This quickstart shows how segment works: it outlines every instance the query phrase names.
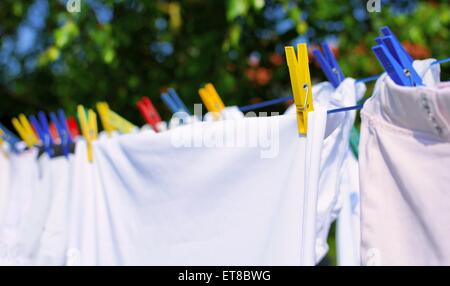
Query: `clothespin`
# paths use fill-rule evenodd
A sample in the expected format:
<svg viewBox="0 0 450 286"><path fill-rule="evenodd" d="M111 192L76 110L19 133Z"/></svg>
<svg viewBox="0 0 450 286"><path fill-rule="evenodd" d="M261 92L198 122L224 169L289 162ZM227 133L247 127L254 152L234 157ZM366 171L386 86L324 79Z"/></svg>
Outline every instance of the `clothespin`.
<svg viewBox="0 0 450 286"><path fill-rule="evenodd" d="M313 107L312 88L309 67L309 63L307 47L306 43L302 43L297 46L298 57L296 56L294 48L291 46L285 47L287 61L296 108L297 112L298 128L299 134L307 135L308 112L313 111Z"/></svg>
<svg viewBox="0 0 450 286"><path fill-rule="evenodd" d="M414 61L414 60L404 48L402 44L401 46L401 43L395 35L390 29L388 26L386 26L381 28L381 33L385 36L392 36L394 39L399 45L404 54L405 54L411 63Z"/></svg>
<svg viewBox="0 0 450 286"><path fill-rule="evenodd" d="M108 116L109 122L113 127L114 128L124 134L129 133L138 128L136 126L113 111L109 110Z"/></svg>
<svg viewBox="0 0 450 286"><path fill-rule="evenodd" d="M2 147L4 143L4 138L3 140L4 133L2 129L0 129L0 147Z"/></svg>
<svg viewBox="0 0 450 286"><path fill-rule="evenodd" d="M96 105L100 114L101 111L101 118L104 129L109 135L113 130L117 130L124 134L132 132L133 130L137 128L136 126L125 119L110 109L108 104L105 102L101 102Z"/></svg>
<svg viewBox="0 0 450 286"><path fill-rule="evenodd" d="M161 98L163 101L172 112L173 114L177 114L178 116L177 117L182 114L182 118L179 118L183 124L189 122L190 117L190 113L189 111L181 100L173 89L169 88L168 92L164 93L161 94Z"/></svg>
<svg viewBox="0 0 450 286"><path fill-rule="evenodd" d="M344 75L331 50L327 44L323 42L322 46L323 54L317 49L313 51L313 53L321 68L325 74L328 80L336 89L339 85L344 79Z"/></svg>
<svg viewBox="0 0 450 286"><path fill-rule="evenodd" d="M162 93L161 96L162 101L163 101L172 113L174 113L178 112L177 106L173 101L171 97L170 97L168 93Z"/></svg>
<svg viewBox="0 0 450 286"><path fill-rule="evenodd" d="M97 126L97 118L95 113L93 110L89 109L87 116L86 115L85 108L80 104L77 109L78 116L80 123L82 134L86 140L87 146L88 161L91 162L93 161L93 143L97 138L98 131Z"/></svg>
<svg viewBox="0 0 450 286"><path fill-rule="evenodd" d="M57 142L60 138L59 137L58 131L56 125L52 122L52 118L50 117L51 122L50 123L49 128L52 139L56 144Z"/></svg>
<svg viewBox="0 0 450 286"><path fill-rule="evenodd" d="M3 144L4 146L4 135L5 137L4 133L5 134L3 130L1 128L0 131L0 152L5 155L7 153L4 153Z"/></svg>
<svg viewBox="0 0 450 286"><path fill-rule="evenodd" d="M199 89L199 94L204 104L209 112L213 114L215 120L218 120L220 117L220 113L225 107L225 106L222 100L216 90L213 84L209 83L204 86L204 87Z"/></svg>
<svg viewBox="0 0 450 286"><path fill-rule="evenodd" d="M3 141L4 142L8 142L9 145L13 152L18 152L17 145L20 141L20 139L16 136L9 130L0 123L0 129L2 133L1 138Z"/></svg>
<svg viewBox="0 0 450 286"><path fill-rule="evenodd" d="M6 157L7 157L7 156L3 148L4 142L4 138L3 140L4 134L4 132L1 128L0 130L0 153L4 154L2 155Z"/></svg>
<svg viewBox="0 0 450 286"><path fill-rule="evenodd" d="M204 87L208 93L212 103L217 111L220 112L224 109L225 109L225 106L222 100L217 91L212 83L208 83Z"/></svg>
<svg viewBox="0 0 450 286"><path fill-rule="evenodd" d="M30 120L34 128L38 134L40 138L45 151L51 159L51 156L52 158L54 153L52 148L54 144L54 143L51 136L47 118L45 113L41 110L38 114L38 116L39 120L38 121L34 115L30 115Z"/></svg>
<svg viewBox="0 0 450 286"><path fill-rule="evenodd" d="M424 85L422 80L412 65L413 61L412 57L408 54L396 37L388 27L380 29L384 36L376 38L376 41L378 45L372 48L379 61L383 66L393 81L402 86L413 86Z"/></svg>
<svg viewBox="0 0 450 286"><path fill-rule="evenodd" d="M157 132L159 131L157 125L161 122L161 118L159 114L154 106L152 102L149 98L144 96L142 99L138 101L136 105L140 112L142 116L151 127Z"/></svg>
<svg viewBox="0 0 450 286"><path fill-rule="evenodd" d="M175 104L177 106L178 112L182 111L188 114L190 114L189 110L173 88L169 88L167 92L167 93Z"/></svg>
<svg viewBox="0 0 450 286"><path fill-rule="evenodd" d="M218 108L214 105L212 98L210 96L209 92L203 87L198 90L200 96L202 100L208 111L209 112L213 113L217 113L219 112Z"/></svg>
<svg viewBox="0 0 450 286"><path fill-rule="evenodd" d="M30 148L34 146L39 144L39 141L27 118L24 114L20 114L19 119L15 118L12 119L12 123L14 127L23 141L24 141L28 148Z"/></svg>
<svg viewBox="0 0 450 286"><path fill-rule="evenodd" d="M175 91L174 89L170 88L169 88L167 92L161 94L161 98L163 101L172 112L172 113L183 112L189 115L190 115L190 113L186 106L182 101L181 99Z"/></svg>
<svg viewBox="0 0 450 286"><path fill-rule="evenodd" d="M81 133L78 127L78 125L77 121L75 117L70 117L66 120L69 132L73 140L75 140Z"/></svg>
<svg viewBox="0 0 450 286"><path fill-rule="evenodd" d="M406 76L402 67L398 63L388 50L382 45L378 45L372 48L372 49L380 63L381 63L387 73L394 82L399 85L404 86L410 86L410 82Z"/></svg>
<svg viewBox="0 0 450 286"><path fill-rule="evenodd" d="M96 104L97 110L99 114L100 119L102 123L103 128L108 135L109 137L114 129L111 125L108 118L109 108L108 104L105 102L100 102Z"/></svg>
<svg viewBox="0 0 450 286"><path fill-rule="evenodd" d="M68 128L67 122L64 111L62 109L58 110L58 117L54 112L50 112L50 117L57 130L59 137L61 142L60 143L62 148L63 154L66 158L68 158L70 151L70 146L73 142Z"/></svg>
<svg viewBox="0 0 450 286"><path fill-rule="evenodd" d="M412 87L413 86L423 85L422 80L414 68L409 58L410 56L404 50L399 42L392 36L381 37L381 41L391 54L397 61L404 70L404 74L410 79Z"/></svg>

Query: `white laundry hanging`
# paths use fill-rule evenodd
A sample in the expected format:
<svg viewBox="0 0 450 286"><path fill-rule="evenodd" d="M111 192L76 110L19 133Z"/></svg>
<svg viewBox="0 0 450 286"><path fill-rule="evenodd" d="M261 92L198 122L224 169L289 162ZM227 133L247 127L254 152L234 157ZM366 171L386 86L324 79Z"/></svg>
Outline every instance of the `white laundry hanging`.
<svg viewBox="0 0 450 286"><path fill-rule="evenodd" d="M307 265L315 264L314 250L316 203L319 161L326 120L326 110L316 105L316 110L310 113L308 138L298 136L295 115L264 118L250 118L209 123L196 123L158 134L143 133L126 135L94 143L94 164L89 164L85 159L85 147L82 141L78 144L75 161L75 174L71 195L69 242L67 249L69 265ZM261 158L266 146L216 147L211 148L204 146L190 148L174 147L174 138L187 134L197 138L200 132L219 135L224 131L242 133L254 141L260 134L251 134L255 127L264 132L271 131L274 140L279 140L278 152L274 158Z"/></svg>
<svg viewBox="0 0 450 286"><path fill-rule="evenodd" d="M341 172L348 163L350 159L348 155L352 152L349 145L349 141L350 133L356 117L356 111L347 111L328 115L321 159L319 190L317 226L316 253L317 263L325 256L329 248L327 240L331 224L333 223L338 216L347 194L342 191L342 184L355 183L352 180L348 181L346 176L358 176L358 170L353 168L351 174ZM335 89L332 84L328 82L319 83L313 86L313 91L314 105L319 104L324 106L329 110L350 106L354 106L363 96L366 90L365 84L357 83L351 78L347 78ZM287 109L286 113L295 113L295 106ZM353 248L343 251L348 252L354 252ZM352 186L352 188L357 188L360 186Z"/></svg>
<svg viewBox="0 0 450 286"><path fill-rule="evenodd" d="M442 86L439 80L439 65L429 65L435 60L415 61L414 68L421 74L426 86L408 87L397 86L388 76L383 76L378 80L372 97L367 100L361 113L362 119L359 164L361 175L361 238L362 242L361 257L363 265L450 265L450 225L448 221L450 214L450 194L448 184L450 177L448 169L450 165L450 88Z"/></svg>

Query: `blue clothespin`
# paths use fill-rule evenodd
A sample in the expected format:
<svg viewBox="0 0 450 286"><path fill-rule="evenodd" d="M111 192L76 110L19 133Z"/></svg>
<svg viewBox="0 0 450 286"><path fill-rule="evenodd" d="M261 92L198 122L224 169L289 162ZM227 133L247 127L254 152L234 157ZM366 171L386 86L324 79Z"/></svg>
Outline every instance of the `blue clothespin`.
<svg viewBox="0 0 450 286"><path fill-rule="evenodd" d="M381 37L377 37L375 40L378 45L384 45L383 41L382 41Z"/></svg>
<svg viewBox="0 0 450 286"><path fill-rule="evenodd" d="M67 119L64 110L60 109L58 111L58 117L60 121L60 123L66 133L67 133L68 137L68 141L71 143L73 143L73 139L72 141L71 135L67 121Z"/></svg>
<svg viewBox="0 0 450 286"><path fill-rule="evenodd" d="M54 144L54 143L51 136L47 118L45 113L41 110L38 114L39 122L34 115L31 115L30 118L31 123L35 129L39 136L42 142L45 151L51 159L51 157L53 157L54 152L52 148Z"/></svg>
<svg viewBox="0 0 450 286"><path fill-rule="evenodd" d="M387 49L384 45L378 45L372 48L372 49L379 61L382 65L392 80L397 84L403 86L411 86L411 81L407 77L404 72L404 70L395 59Z"/></svg>
<svg viewBox="0 0 450 286"><path fill-rule="evenodd" d="M161 98L166 105L171 111L173 113L179 112L178 111L177 106L173 101L173 100L169 95L168 93L162 93L161 96Z"/></svg>
<svg viewBox="0 0 450 286"><path fill-rule="evenodd" d="M20 151L17 148L17 144L21 142L21 140L13 133L5 127L0 123L0 128L3 132L3 133L2 137L4 141L8 142L9 145L12 151L16 153Z"/></svg>
<svg viewBox="0 0 450 286"><path fill-rule="evenodd" d="M331 66L334 75L335 73L339 83L341 83L344 79L345 77L337 61L328 44L324 42L323 44L322 42L322 49L326 59L327 59Z"/></svg>
<svg viewBox="0 0 450 286"><path fill-rule="evenodd" d="M37 134L43 143L42 139L44 136L42 129L39 122L35 116L34 115L30 115L29 118L29 120L34 129L37 133Z"/></svg>
<svg viewBox="0 0 450 286"><path fill-rule="evenodd" d="M411 78L412 84L416 86L423 85L422 79L418 74L414 68L411 60L410 62L409 54L406 53L399 42L392 36L381 37L383 43L391 54L403 68L406 73L407 73L407 77Z"/></svg>
<svg viewBox="0 0 450 286"><path fill-rule="evenodd" d="M407 52L401 44L397 37L395 35L390 29L388 26L386 26L381 28L381 33L385 36L392 36L399 45L404 54L408 57L409 61L412 63L414 60Z"/></svg>
<svg viewBox="0 0 450 286"><path fill-rule="evenodd" d="M376 38L378 45L372 48L380 62L393 80L398 84L405 86L411 86L424 85L422 80L412 65L413 61L411 56L406 51L392 32L388 27L380 29L385 36ZM379 49L382 45L385 49ZM402 72L398 72L401 68Z"/></svg>
<svg viewBox="0 0 450 286"><path fill-rule="evenodd" d="M61 145L63 153L63 155L67 158L68 158L70 151L70 146L73 142L71 138L69 130L67 124L66 117L64 112L62 109L58 110L58 117L54 112L50 112L50 118L53 123L54 123L61 141Z"/></svg>
<svg viewBox="0 0 450 286"><path fill-rule="evenodd" d="M331 50L327 44L323 42L322 47L323 53L316 49L313 53L319 64L322 70L325 74L328 80L335 88L339 86L339 84L343 81L345 77Z"/></svg>
<svg viewBox="0 0 450 286"><path fill-rule="evenodd" d="M190 113L186 106L173 88L169 88L168 91L168 95L173 99L171 100L175 103L179 113L181 111L189 114L191 114Z"/></svg>

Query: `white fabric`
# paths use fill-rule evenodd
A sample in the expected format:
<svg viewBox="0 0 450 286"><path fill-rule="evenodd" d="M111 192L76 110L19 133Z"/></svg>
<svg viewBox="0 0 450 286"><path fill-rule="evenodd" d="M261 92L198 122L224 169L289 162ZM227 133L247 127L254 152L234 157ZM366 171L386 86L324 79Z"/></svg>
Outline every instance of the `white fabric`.
<svg viewBox="0 0 450 286"><path fill-rule="evenodd" d="M321 162L319 188L318 215L317 226L318 235L316 243L318 257L323 258L327 253L329 248L327 242L328 235L330 226L336 219L340 211L342 198L339 198L343 195L340 191L340 186L342 178L341 171L346 163L345 159L348 159L348 155L351 151L349 144L350 133L355 119L356 111L348 111L329 114L327 120L327 125L326 134L329 134L324 141ZM366 89L364 84L356 84L355 79L347 78L335 89L328 83L316 91L315 98L316 104L322 104L326 106L328 110L356 105L357 101L362 98ZM357 176L357 173L353 175Z"/></svg>
<svg viewBox="0 0 450 286"><path fill-rule="evenodd" d="M52 182L55 181L52 177L53 175L50 169L51 161L45 153L38 158L35 158L32 164L36 165L37 175L35 178L33 191L29 194L31 201L30 206L23 218L23 222L18 231L18 239L17 246L19 249L20 260L27 261L27 264L32 264L32 257L37 247L44 228L45 222L47 216L51 198L52 198L51 187Z"/></svg>
<svg viewBox="0 0 450 286"><path fill-rule="evenodd" d="M360 202L359 179L359 169L357 160L351 151L346 154L343 168L340 174L341 180L340 184L341 202L340 201L341 209L337 220L336 229L336 242L337 264L339 266L360 266Z"/></svg>
<svg viewBox="0 0 450 286"><path fill-rule="evenodd" d="M64 157L53 158L49 163L48 168L49 182L49 195L48 201L45 205L47 209L42 217L46 222L41 222L42 228L38 241L33 246L33 252L31 252L31 258L36 265L64 265L65 259L68 231L69 199L71 180L71 168L73 164L73 157L71 154L68 159Z"/></svg>
<svg viewBox="0 0 450 286"><path fill-rule="evenodd" d="M30 263L23 254L25 250L24 246L21 244L24 238L21 235L28 224L27 217L31 210L33 199L33 194L35 194L38 187L38 169L36 161L37 150L32 149L19 154L10 154L10 175L11 173L10 184L9 197L3 218L0 224L0 265L28 265Z"/></svg>
<svg viewBox="0 0 450 286"><path fill-rule="evenodd" d="M156 130L159 132L163 132L168 130L168 126L167 122L163 121L161 121L155 125ZM153 127L147 124L145 124L139 129L142 131L150 131L148 130L154 131Z"/></svg>
<svg viewBox="0 0 450 286"><path fill-rule="evenodd" d="M450 265L450 194L449 190L450 174L448 169L450 165L450 88L441 88L439 81L439 65L430 66L431 60L414 62L420 74L428 69L424 78L427 86L415 87L400 87L385 75L378 80L373 96L366 102L362 111L362 120L359 163L361 186L361 257L363 265Z"/></svg>
<svg viewBox="0 0 450 286"><path fill-rule="evenodd" d="M10 170L10 165L7 153L2 150L0 150L0 221L1 222L4 214L8 199L9 199L9 192ZM2 145L0 148L1 149Z"/></svg>
<svg viewBox="0 0 450 286"><path fill-rule="evenodd" d="M235 120L244 118L244 114L241 112L237 106L229 106L231 107L226 107L219 113L220 117L219 119L222 120ZM204 117L203 120L207 122L215 121L216 120L213 113L208 112Z"/></svg>
<svg viewBox="0 0 450 286"><path fill-rule="evenodd" d="M74 160L74 176L70 198L69 233L69 243L67 247L67 265L313 265L315 261L315 230L319 161L326 122L326 110L318 105L310 114L308 138L298 136L296 119L295 115L190 124L159 134L142 133L126 135L94 143L94 164L87 163L85 143L79 142ZM225 146L180 147L173 139L183 135L191 135L194 143L203 138L225 135L227 139ZM275 150L268 150L268 146L229 146L232 134L245 142L255 142L262 134L267 138L275 139Z"/></svg>
<svg viewBox="0 0 450 286"><path fill-rule="evenodd" d="M343 175L347 176L358 177L358 170L354 168L348 170L352 174L343 174L341 170L349 163L351 150L349 144L350 131L354 123L356 111L347 111L328 115L322 154L321 161L319 188L317 231L316 250L318 263L325 256L329 248L327 241L330 226L338 216L344 200L343 197L347 194L340 191L344 188L340 184L356 183L353 179L343 182L342 179L347 180ZM312 91L315 105L324 105L328 110L357 105L355 104L363 97L366 90L365 84L357 83L351 78L346 78L336 89L329 82L325 82L314 85ZM288 114L296 113L295 108L291 107L285 112ZM358 186L350 186L353 190ZM342 250L348 252L354 249Z"/></svg>
<svg viewBox="0 0 450 286"><path fill-rule="evenodd" d="M168 125L168 129L173 129L187 124L191 124L199 121L199 119L195 116L196 115L192 116L184 112L178 112L174 114L173 115Z"/></svg>

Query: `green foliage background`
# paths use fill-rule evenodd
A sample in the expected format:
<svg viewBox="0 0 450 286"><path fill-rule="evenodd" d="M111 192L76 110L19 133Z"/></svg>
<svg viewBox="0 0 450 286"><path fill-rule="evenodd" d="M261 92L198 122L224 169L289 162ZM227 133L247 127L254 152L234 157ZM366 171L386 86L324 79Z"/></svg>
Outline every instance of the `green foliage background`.
<svg viewBox="0 0 450 286"><path fill-rule="evenodd" d="M69 114L74 114L78 103L92 108L97 101L107 101L112 109L139 125L144 124L135 107L136 101L145 95L153 100L165 119L171 115L159 98L160 91L173 86L189 106L200 101L197 91L202 83L213 82L227 105L243 105L286 95L291 92L288 72L284 57L284 46L307 40L312 46L326 39L336 44L335 51L345 75L357 78L380 74L382 70L371 50L380 27L388 25L397 35L415 59L433 57L439 59L450 56L450 4L446 1L382 1L382 13L366 13L366 1L354 0L345 1L239 0L218 1L196 0L173 1L153 0L81 0L81 13L68 13L65 0L1 0L0 5L0 120L8 125L11 117L21 112L28 114L35 113L39 110L49 111L62 107ZM311 71L314 81L324 80L323 74L313 63ZM280 105L268 109L281 111L285 106ZM442 75L448 79L448 66Z"/></svg>
<svg viewBox="0 0 450 286"><path fill-rule="evenodd" d="M327 37L334 36L338 43L338 59L346 75L354 77L363 77L380 73L381 69L370 49L381 26L388 25L408 46L416 58L430 57L441 58L450 56L449 45L450 7L447 1L383 1L381 13L367 13L365 9L366 1L346 1L234 0L222 1L188 0L183 1L93 0L81 0L81 13L69 13L66 9L66 1L28 0L1 0L0 5L0 46L8 46L11 51L0 56L0 115L3 121L20 112L34 113L38 110L51 110L62 107L70 114L80 102L88 107L101 100L107 100L112 108L139 125L143 123L134 106L141 96L146 95L155 101L166 119L170 114L159 99L160 91L170 86L175 88L188 105L200 101L197 90L202 83L213 81L227 105L243 105L284 95L290 92L289 77L283 55L283 46L306 40L311 44L319 43ZM25 52L19 52L20 31L28 26L36 35L31 47ZM316 81L324 79L322 72L313 65L312 74ZM290 24L281 33L277 28L283 21ZM37 5L47 6L34 14ZM102 20L102 11L111 14ZM41 20L41 26L32 24Z"/></svg>

